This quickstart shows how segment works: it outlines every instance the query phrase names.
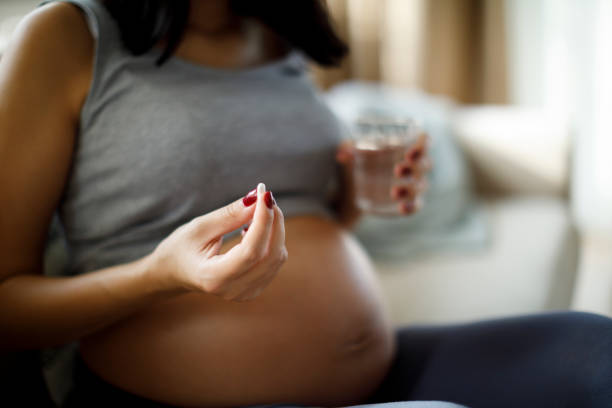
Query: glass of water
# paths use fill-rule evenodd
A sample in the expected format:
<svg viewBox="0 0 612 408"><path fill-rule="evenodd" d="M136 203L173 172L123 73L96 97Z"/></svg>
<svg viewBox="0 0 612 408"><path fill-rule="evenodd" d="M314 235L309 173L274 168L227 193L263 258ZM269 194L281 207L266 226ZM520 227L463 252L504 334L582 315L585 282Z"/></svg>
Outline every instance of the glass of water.
<svg viewBox="0 0 612 408"><path fill-rule="evenodd" d="M369 214L384 215L398 215L402 213L400 209L401 203L393 197L393 188L405 186L413 181L410 175L403 175L397 171L397 165L406 159L406 155L418 141L423 132L413 119L374 116L372 117L363 117L358 120L352 133L353 171L357 207L362 211Z"/></svg>

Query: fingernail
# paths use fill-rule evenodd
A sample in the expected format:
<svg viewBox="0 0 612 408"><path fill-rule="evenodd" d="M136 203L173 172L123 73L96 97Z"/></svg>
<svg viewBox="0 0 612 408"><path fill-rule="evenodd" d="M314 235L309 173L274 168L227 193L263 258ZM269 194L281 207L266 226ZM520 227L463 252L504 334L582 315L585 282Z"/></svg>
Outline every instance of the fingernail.
<svg viewBox="0 0 612 408"><path fill-rule="evenodd" d="M269 191L268 190L265 194L264 198L266 205L271 210L276 203L271 192Z"/></svg>
<svg viewBox="0 0 612 408"><path fill-rule="evenodd" d="M399 178L410 176L412 173L412 169L410 166L403 163L399 163L394 166L394 175Z"/></svg>
<svg viewBox="0 0 612 408"><path fill-rule="evenodd" d="M419 160L421 158L422 154L423 153L421 149L418 149L416 150L410 154L410 160L415 161Z"/></svg>
<svg viewBox="0 0 612 408"><path fill-rule="evenodd" d="M412 175L413 171L411 167L403 167L401 170L401 176L406 177Z"/></svg>
<svg viewBox="0 0 612 408"><path fill-rule="evenodd" d="M270 192L270 196L272 200L273 205L277 205L275 198L271 190Z"/></svg>
<svg viewBox="0 0 612 408"><path fill-rule="evenodd" d="M256 202L257 198L257 189L253 189L255 190L251 190L243 199L243 203L245 206L246 207L250 206Z"/></svg>
<svg viewBox="0 0 612 408"><path fill-rule="evenodd" d="M249 227L249 225L248 225L243 228L243 232L247 233L246 232L248 231Z"/></svg>
<svg viewBox="0 0 612 408"><path fill-rule="evenodd" d="M392 193L392 198L398 199L407 197L409 194L409 189L405 187L397 187L397 186L393 188Z"/></svg>

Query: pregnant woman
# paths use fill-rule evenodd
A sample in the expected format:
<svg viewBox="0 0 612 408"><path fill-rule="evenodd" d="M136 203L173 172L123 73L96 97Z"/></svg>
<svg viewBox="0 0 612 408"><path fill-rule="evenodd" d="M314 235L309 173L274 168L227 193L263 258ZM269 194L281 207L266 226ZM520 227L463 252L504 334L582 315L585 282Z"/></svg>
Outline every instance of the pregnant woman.
<svg viewBox="0 0 612 408"><path fill-rule="evenodd" d="M390 325L368 257L346 229L356 218L351 191L351 150L338 150L342 129L318 97L303 64L306 57L324 66L338 63L347 51L331 28L324 4L317 0L167 0L72 0L50 2L30 14L21 24L0 66L0 346L5 350L48 347L79 340L79 352L69 406L245 406L279 404L331 406L390 401L442 400L474 407L605 407L612 402L612 322L602 315L558 313L445 327L411 327L395 330ZM42 260L48 224L57 210L70 250L70 276L55 278L42 276ZM397 166L408 168L416 180L422 180L428 166L423 142ZM395 193L399 207L407 216L418 209L419 188Z"/></svg>

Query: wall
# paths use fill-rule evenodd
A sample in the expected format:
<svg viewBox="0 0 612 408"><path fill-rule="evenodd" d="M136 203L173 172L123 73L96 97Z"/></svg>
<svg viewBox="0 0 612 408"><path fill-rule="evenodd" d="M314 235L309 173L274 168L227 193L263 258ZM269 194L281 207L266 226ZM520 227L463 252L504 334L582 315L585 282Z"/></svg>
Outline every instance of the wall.
<svg viewBox="0 0 612 408"><path fill-rule="evenodd" d="M3 0L0 3L0 56L8 43L10 34L13 30L20 18L36 7L42 0L38 0L34 1L30 0Z"/></svg>
<svg viewBox="0 0 612 408"><path fill-rule="evenodd" d="M3 0L0 3L0 20L7 16L16 15L21 15L25 14L34 8L43 0Z"/></svg>

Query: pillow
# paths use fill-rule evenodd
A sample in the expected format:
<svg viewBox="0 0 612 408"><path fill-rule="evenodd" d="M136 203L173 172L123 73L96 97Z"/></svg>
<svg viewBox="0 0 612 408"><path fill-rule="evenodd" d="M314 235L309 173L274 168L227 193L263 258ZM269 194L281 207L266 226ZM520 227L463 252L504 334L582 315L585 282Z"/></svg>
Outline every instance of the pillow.
<svg viewBox="0 0 612 408"><path fill-rule="evenodd" d="M374 257L385 258L410 255L443 248L461 248L479 246L486 242L486 225L483 213L475 203L468 166L452 135L451 118L455 106L447 99L432 96L414 89L406 90L375 83L350 81L337 85L324 94L324 98L333 112L346 124L349 130L353 128L357 118L366 115L388 115L414 118L430 136L430 147L429 154L435 164L428 178L430 186L424 197L425 204L419 213L406 217L386 217L367 215L362 218L356 227L355 234Z"/></svg>

